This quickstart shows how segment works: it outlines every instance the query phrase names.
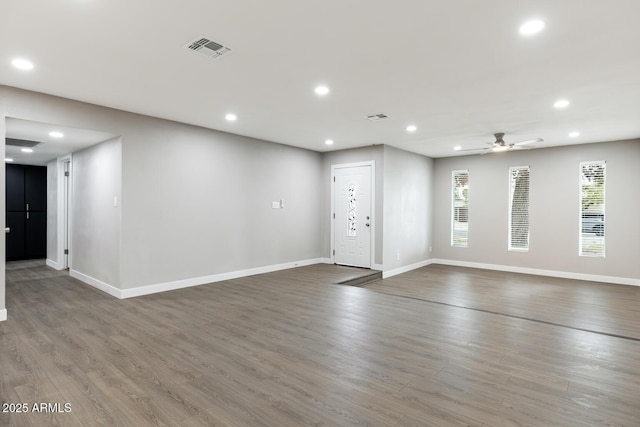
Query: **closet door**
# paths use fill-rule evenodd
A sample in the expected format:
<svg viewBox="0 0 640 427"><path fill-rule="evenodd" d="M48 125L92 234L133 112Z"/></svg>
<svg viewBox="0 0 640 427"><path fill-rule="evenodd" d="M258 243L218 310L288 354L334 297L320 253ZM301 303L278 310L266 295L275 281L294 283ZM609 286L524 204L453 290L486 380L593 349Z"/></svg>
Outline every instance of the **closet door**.
<svg viewBox="0 0 640 427"><path fill-rule="evenodd" d="M25 258L30 259L45 258L46 256L47 187L47 171L46 167L25 166L25 194L26 214L25 237Z"/></svg>
<svg viewBox="0 0 640 427"><path fill-rule="evenodd" d="M7 164L6 169L6 227L10 227L10 232L6 236L6 260L36 259L46 257L47 191L47 167L16 165Z"/></svg>
<svg viewBox="0 0 640 427"><path fill-rule="evenodd" d="M42 167L26 166L24 176L24 188L25 210L30 211L47 211L47 171L46 167Z"/></svg>
<svg viewBox="0 0 640 427"><path fill-rule="evenodd" d="M10 233L6 234L6 260L9 261L13 260L24 259L25 255L25 212L6 212L6 226L10 228Z"/></svg>
<svg viewBox="0 0 640 427"><path fill-rule="evenodd" d="M23 165L6 164L6 211L10 212L23 211L25 210L25 171Z"/></svg>
<svg viewBox="0 0 640 427"><path fill-rule="evenodd" d="M46 212L40 211L31 212L27 212L27 218L25 222L25 242L24 259L31 259L46 258L46 234L47 216Z"/></svg>
<svg viewBox="0 0 640 427"><path fill-rule="evenodd" d="M26 217L25 206L25 171L23 165L6 164L6 227L10 227L10 233L6 234L6 260L12 260L23 259L25 255L25 221Z"/></svg>

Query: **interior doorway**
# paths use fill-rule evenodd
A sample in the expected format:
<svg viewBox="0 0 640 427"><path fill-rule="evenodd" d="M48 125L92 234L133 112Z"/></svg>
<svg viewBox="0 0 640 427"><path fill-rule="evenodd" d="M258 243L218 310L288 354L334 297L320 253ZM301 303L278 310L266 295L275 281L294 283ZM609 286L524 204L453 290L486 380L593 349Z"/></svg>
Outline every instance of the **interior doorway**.
<svg viewBox="0 0 640 427"><path fill-rule="evenodd" d="M47 212L41 215L46 226L38 236L45 242L46 250L38 255L49 266L58 270L72 268L73 254L71 250L73 192L72 184L73 154L105 141L112 139L116 136L109 133L51 123L35 121L22 118L5 117L5 158L10 159L10 164L39 167L45 171L46 183L44 187L47 208ZM29 220L35 219L39 215L34 206L29 204ZM11 230L5 237L11 239ZM25 147L31 148L25 151Z"/></svg>

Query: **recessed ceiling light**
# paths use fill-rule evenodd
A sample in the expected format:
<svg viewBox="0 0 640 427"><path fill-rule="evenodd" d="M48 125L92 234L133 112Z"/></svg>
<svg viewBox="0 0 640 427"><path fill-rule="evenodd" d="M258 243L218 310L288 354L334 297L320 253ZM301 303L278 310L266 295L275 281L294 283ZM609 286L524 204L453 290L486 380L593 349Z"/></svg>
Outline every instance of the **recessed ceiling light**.
<svg viewBox="0 0 640 427"><path fill-rule="evenodd" d="M418 128L414 125L410 125L406 127L406 131L409 132L415 132L417 129Z"/></svg>
<svg viewBox="0 0 640 427"><path fill-rule="evenodd" d="M579 135L580 137L580 133L576 131L573 131L569 133L569 137L574 138L578 137Z"/></svg>
<svg viewBox="0 0 640 427"><path fill-rule="evenodd" d="M536 34L543 30L545 27L545 22L540 20L532 20L524 23L520 26L519 31L521 35L528 36Z"/></svg>
<svg viewBox="0 0 640 427"><path fill-rule="evenodd" d="M330 90L329 89L327 86L321 85L322 86L317 86L314 90L317 95L322 95L320 96L326 95L328 94Z"/></svg>
<svg viewBox="0 0 640 427"><path fill-rule="evenodd" d="M29 148L22 148L21 151L27 153L32 153L33 151L33 149Z"/></svg>
<svg viewBox="0 0 640 427"><path fill-rule="evenodd" d="M12 162L15 160L12 158L7 158L9 157L5 158L5 162Z"/></svg>
<svg viewBox="0 0 640 427"><path fill-rule="evenodd" d="M557 109L562 109L567 107L571 104L570 103L569 101L565 99L560 99L562 100L559 100L554 103L554 107Z"/></svg>
<svg viewBox="0 0 640 427"><path fill-rule="evenodd" d="M454 149L456 151L458 151L462 149L462 147L460 146L455 146Z"/></svg>
<svg viewBox="0 0 640 427"><path fill-rule="evenodd" d="M28 71L33 69L34 67L33 63L25 59L21 58L17 58L13 60L12 59L12 64L14 67L24 71Z"/></svg>
<svg viewBox="0 0 640 427"><path fill-rule="evenodd" d="M235 121L237 120L237 116L236 115L232 113L229 113L225 115L225 119L228 121Z"/></svg>
<svg viewBox="0 0 640 427"><path fill-rule="evenodd" d="M53 131L49 133L49 136L55 138L60 138L64 137L64 134L60 132L56 131Z"/></svg>
<svg viewBox="0 0 640 427"><path fill-rule="evenodd" d="M328 140L325 140L325 144L328 145L333 145L334 143L334 141L330 139L326 139Z"/></svg>

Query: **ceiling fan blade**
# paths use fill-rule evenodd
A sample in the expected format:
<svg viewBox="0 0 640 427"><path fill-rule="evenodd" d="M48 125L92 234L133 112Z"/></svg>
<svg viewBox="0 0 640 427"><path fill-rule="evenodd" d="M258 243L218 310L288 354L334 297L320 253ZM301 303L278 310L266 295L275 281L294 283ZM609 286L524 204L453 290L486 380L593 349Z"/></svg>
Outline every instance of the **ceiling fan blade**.
<svg viewBox="0 0 640 427"><path fill-rule="evenodd" d="M543 138L538 138L521 141L514 143L505 143L504 138L504 133L495 133L496 141L491 143L487 143L488 147L484 148L459 149L458 152L477 152L481 151L480 154L484 155L488 153L516 150L533 149L538 148L532 144L543 142Z"/></svg>
<svg viewBox="0 0 640 427"><path fill-rule="evenodd" d="M484 151L489 150L489 147L485 148L478 148L464 149L456 150L459 152L476 151Z"/></svg>
<svg viewBox="0 0 640 427"><path fill-rule="evenodd" d="M514 143L511 145L517 146L521 146L526 145L543 142L543 139L541 138L536 138L534 139L526 140Z"/></svg>

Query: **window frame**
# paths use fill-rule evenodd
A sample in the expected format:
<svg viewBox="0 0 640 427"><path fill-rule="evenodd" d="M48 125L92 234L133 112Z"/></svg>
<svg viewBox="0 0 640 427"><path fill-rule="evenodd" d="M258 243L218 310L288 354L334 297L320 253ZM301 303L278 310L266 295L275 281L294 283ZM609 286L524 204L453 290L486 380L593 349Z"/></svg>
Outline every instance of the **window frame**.
<svg viewBox="0 0 640 427"><path fill-rule="evenodd" d="M450 191L451 203L451 215L450 238L450 243L452 247L457 247L466 248L469 244L469 192L470 188L469 181L469 169L458 169L451 171L451 187ZM467 228L464 242L456 242L455 234L456 202L455 194L456 192L456 177L461 174L466 174L467 184L466 182L467 194L466 202L467 216Z"/></svg>
<svg viewBox="0 0 640 427"><path fill-rule="evenodd" d="M529 165L525 165L521 166L515 166L509 167L508 176L508 228L507 230L508 234L507 238L508 246L507 244L508 251L515 252L529 252L530 248L530 205L531 207L530 198L531 176L531 170ZM512 212L513 204L513 194L515 190L515 186L513 186L512 175L514 170L525 170L528 172L527 195L527 211L526 215L527 219L527 230L526 247L517 247L513 245L512 236L513 238L512 230L513 210Z"/></svg>
<svg viewBox="0 0 640 427"><path fill-rule="evenodd" d="M600 161L585 161L579 163L579 172L578 176L579 184L578 189L579 193L578 214L578 254L580 257L597 258L606 258L606 180L606 161L602 160ZM584 216L583 201L584 197L583 192L583 174L584 166L589 165L603 165L602 178L603 183L602 194L602 204L601 208L602 214L602 237L602 248L601 252L585 251L585 246L583 232L583 224Z"/></svg>

